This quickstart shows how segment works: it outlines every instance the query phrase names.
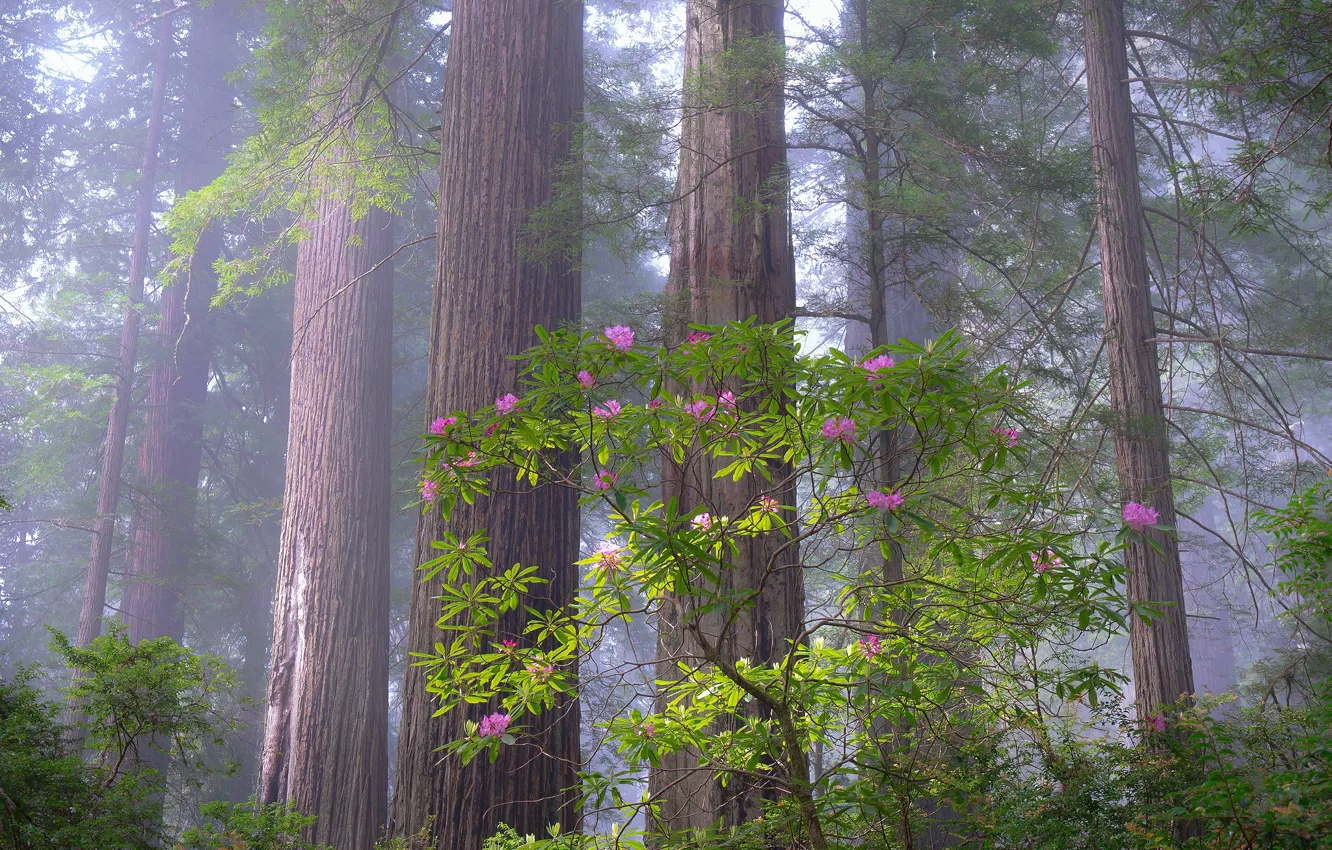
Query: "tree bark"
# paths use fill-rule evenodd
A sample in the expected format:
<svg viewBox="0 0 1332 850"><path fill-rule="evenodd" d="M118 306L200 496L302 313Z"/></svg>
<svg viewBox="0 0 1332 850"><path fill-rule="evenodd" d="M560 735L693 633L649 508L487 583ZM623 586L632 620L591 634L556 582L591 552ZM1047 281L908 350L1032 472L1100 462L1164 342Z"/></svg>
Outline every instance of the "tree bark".
<svg viewBox="0 0 1332 850"><path fill-rule="evenodd" d="M98 489L96 515L76 643L84 648L100 634L121 485L121 476L136 363L148 250L152 226L152 208L156 193L156 178L163 123L168 63L172 48L172 25L170 15L159 20L149 120L140 177L136 189L135 217L127 292L114 397L107 424Z"/></svg>
<svg viewBox="0 0 1332 850"><path fill-rule="evenodd" d="M1112 407L1116 417L1114 441L1122 498L1156 508L1161 524L1176 526L1159 370L1154 335L1139 178L1127 68L1123 0L1085 0L1085 47L1092 149L1098 200L1098 226ZM1129 621L1135 697L1140 721L1159 713L1161 705L1174 702L1194 691L1178 543L1173 533L1148 532L1160 548L1159 552L1139 538L1129 542L1125 554L1128 598L1131 604L1168 604L1161 616L1149 622L1133 612Z"/></svg>
<svg viewBox="0 0 1332 850"><path fill-rule="evenodd" d="M132 543L123 608L131 643L164 635L181 642L184 632L184 608L180 592L195 545L194 518L202 451L203 414L212 346L210 303L218 284L213 265L219 256L223 237L219 225L203 233L189 266L187 279L164 286L145 408L145 427L138 454L139 499L133 524ZM193 10L183 82L184 108L179 132L178 196L201 188L223 172L231 145L233 90L224 77L236 65L235 36L238 24L233 1L223 0Z"/></svg>
<svg viewBox="0 0 1332 850"><path fill-rule="evenodd" d="M542 263L523 256L522 230L534 210L555 198L557 171L572 155L572 124L582 116L582 4L565 0L456 0L443 100L436 286L426 421L454 410L481 408L516 387L516 363L508 358L537 342L533 326L555 327L577 321L581 305L577 257L565 255ZM495 707L473 706L436 719L423 668L411 666L406 671L390 832L408 836L427 826L442 848L476 850L501 821L522 832L545 836L548 825L558 822L566 831L578 825L576 773L580 763L578 705L574 699L537 718L525 718L526 733L516 746L505 746L494 765L481 758L464 768L455 759L441 763L437 748L461 735L464 719L476 720ZM548 584L522 604L538 609L569 606L578 585L579 511L575 491L552 487L514 494L509 473L501 473L491 497L456 509L448 528L464 536L481 527L490 530L492 562L500 569L518 562L539 567ZM407 644L409 652L429 652L446 635L438 629L440 578L414 584ZM418 525L417 563L433 557L430 545L447 528L437 512L425 511ZM522 607L499 621L500 636L522 641Z"/></svg>
<svg viewBox="0 0 1332 850"><path fill-rule="evenodd" d="M377 208L354 220L349 193L333 189L316 203L309 237L298 246L291 364L290 419L271 662L260 773L260 798L265 803L284 802L317 819L307 839L346 850L370 850L385 824L387 796L387 708L392 314L391 217Z"/></svg>
<svg viewBox="0 0 1332 850"><path fill-rule="evenodd" d="M667 345L676 347L686 339L689 323L714 325L754 317L763 324L791 317L795 306L794 262L788 222L787 171L782 82L778 60L722 99L735 102L718 105L706 93L715 79L723 79L728 50L761 52L763 43L780 50L783 36L783 5L775 0L741 3L722 0L690 0L686 10L685 72L686 86L679 172L668 224L671 264L663 305ZM786 539L775 534L744 539L718 593L762 588L724 632L721 613L697 613L702 598L667 596L659 614L658 680L666 683L681 680L680 664L701 665L706 653L700 633L728 663L745 656L758 665L782 659L803 626L804 588L795 547L778 554ZM724 788L708 768L700 768L696 751L665 756L649 776L649 794L661 807L655 828L670 830L739 824L759 816L761 799L772 792L764 783L731 777ZM704 504L713 515L739 516L765 492L786 506L796 503L789 468L774 464L772 485L754 475L740 482L713 479L709 464L695 462L685 469L663 458L662 499L678 498L683 511ZM657 695L659 710L671 696L671 686L664 684ZM713 394L720 388L697 388Z"/></svg>

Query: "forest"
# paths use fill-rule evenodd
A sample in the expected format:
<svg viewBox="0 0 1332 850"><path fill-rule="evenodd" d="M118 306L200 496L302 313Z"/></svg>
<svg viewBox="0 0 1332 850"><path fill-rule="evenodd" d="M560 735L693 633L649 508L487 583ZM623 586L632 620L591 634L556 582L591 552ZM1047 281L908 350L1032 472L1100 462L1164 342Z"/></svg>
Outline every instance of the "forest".
<svg viewBox="0 0 1332 850"><path fill-rule="evenodd" d="M1332 849L1332 0L3 0L0 4L0 850L943 850Z"/></svg>

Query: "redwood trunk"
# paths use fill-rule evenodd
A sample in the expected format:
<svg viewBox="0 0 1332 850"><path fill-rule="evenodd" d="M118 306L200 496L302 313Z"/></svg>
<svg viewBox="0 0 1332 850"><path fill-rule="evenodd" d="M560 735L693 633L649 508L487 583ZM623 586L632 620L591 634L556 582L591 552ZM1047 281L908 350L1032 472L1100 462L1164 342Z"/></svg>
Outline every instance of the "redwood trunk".
<svg viewBox="0 0 1332 850"><path fill-rule="evenodd" d="M145 427L138 454L139 501L136 512L123 610L131 642L165 635L181 642L185 628L181 589L194 548L194 518L202 449L202 420L212 345L210 303L218 285L213 265L221 251L222 234L216 225L203 233L190 263L187 279L164 286L145 408ZM235 3L223 1L195 8L191 23L183 91L185 100L178 144L180 150L178 195L198 190L223 172L230 147L233 91L224 78L235 63Z"/></svg>
<svg viewBox="0 0 1332 850"><path fill-rule="evenodd" d="M780 75L776 67L733 97L743 105L704 103L693 81L716 70L727 52L752 39L774 39L780 46L783 35L783 5L777 1L729 3L724 0L691 0L686 9L685 75L686 89L679 173L668 224L672 262L664 300L667 345L683 343L690 323L717 324L754 317L763 324L791 317L795 308L794 262L788 227L786 145ZM786 538L773 534L743 540L718 593L764 587L723 634L720 613L699 614L695 608L707 600L678 597L665 598L659 621L658 681L669 682L680 679L679 661L695 666L704 662L705 649L690 631L691 625L708 637L726 662L745 657L760 665L784 657L803 626L803 583L800 569L782 569L799 563L795 548L776 555ZM724 787L707 768L699 768L697 752L668 755L650 775L649 790L661 810L655 826L667 830L738 824L760 815L760 798L771 792L762 784L732 776ZM755 475L741 482L714 480L706 462L681 469L668 457L663 460L663 499L679 498L682 510L705 504L712 515L739 516L765 492L786 506L796 503L789 467L773 466L773 486ZM658 692L658 708L672 697L669 684Z"/></svg>
<svg viewBox="0 0 1332 850"><path fill-rule="evenodd" d="M1150 340L1155 336L1144 238L1142 204L1129 89L1122 0L1085 0L1085 47L1092 149L1099 207L1098 226L1112 407L1116 417L1114 441L1122 498L1155 507L1163 524L1176 526L1159 370L1155 346ZM1138 539L1130 542L1125 553L1129 602L1167 604L1163 615L1149 623L1133 613L1130 624L1135 699L1140 719L1156 714L1162 704L1174 702L1194 690L1177 538L1171 533L1150 532L1161 552Z"/></svg>
<svg viewBox="0 0 1332 850"><path fill-rule="evenodd" d="M152 225L152 208L156 193L156 175L162 130L168 63L172 46L172 28L170 15L159 20L149 121L140 178L136 190L136 205L127 293L128 297L124 315L114 398L108 419L99 481L94 529L77 636L77 646L85 647L100 634L119 501L122 469L136 362L148 248Z"/></svg>
<svg viewBox="0 0 1332 850"><path fill-rule="evenodd" d="M579 319L580 283L576 257L540 263L523 259L521 232L534 210L552 200L557 169L573 155L571 123L579 119L582 106L582 5L568 0L456 0L443 100L437 269L426 421L454 410L482 408L507 391L517 391L515 354L537 342L534 325L554 328ZM526 732L516 746L504 746L494 765L482 757L464 768L454 758L442 762L438 747L460 736L464 719L478 720L494 707L470 706L438 719L422 667L406 669L391 832L408 836L428 825L442 848L477 850L500 822L544 838L548 824L560 823L566 831L577 826L576 772L580 763L578 705L573 700L536 719L524 718ZM495 566L538 565L548 584L523 604L539 609L571 604L578 582L579 512L575 491L549 486L530 493L511 493L511 474L503 473L493 496L456 510L447 528L464 536L481 527L489 529ZM432 652L435 641L448 639L438 628L440 578L414 585L407 647L410 652ZM447 527L435 512L425 512L418 526L417 562L431 557L430 545ZM520 640L524 612L500 619L501 636Z"/></svg>
<svg viewBox="0 0 1332 850"><path fill-rule="evenodd" d="M385 824L387 789L387 707L392 313L391 218L377 209L354 221L347 193L331 190L316 205L308 239L297 249L287 464L274 613L274 634L261 762L260 797L264 803L284 802L317 819L307 839L346 850L370 850Z"/></svg>

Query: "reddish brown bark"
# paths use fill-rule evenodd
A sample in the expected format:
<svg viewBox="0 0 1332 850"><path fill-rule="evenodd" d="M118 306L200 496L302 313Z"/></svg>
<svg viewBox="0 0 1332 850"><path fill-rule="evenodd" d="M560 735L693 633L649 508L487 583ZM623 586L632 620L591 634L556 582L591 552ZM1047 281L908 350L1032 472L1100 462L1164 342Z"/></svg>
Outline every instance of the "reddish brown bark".
<svg viewBox="0 0 1332 850"><path fill-rule="evenodd" d="M152 208L156 193L156 178L163 123L168 63L172 47L171 16L159 20L156 35L157 42L149 120L139 181L136 187L136 202L126 305L119 349L119 365L103 450L93 534L76 643L81 647L86 646L100 634L121 486L121 476L137 356L148 249L152 226Z"/></svg>
<svg viewBox="0 0 1332 850"><path fill-rule="evenodd" d="M516 363L508 358L537 342L533 326L556 327L578 319L581 287L576 257L559 257L542 264L523 257L521 231L534 210L553 199L557 168L571 157L572 123L580 117L582 102L582 5L564 0L456 0L442 112L438 257L426 419L454 410L480 408L516 386ZM465 768L452 759L442 763L437 748L460 735L462 721L479 719L487 707L474 705L437 719L422 668L409 666L405 678L391 832L410 835L429 824L441 848L476 850L500 822L543 837L552 822L575 828L578 818L573 788L580 756L578 706L574 700L526 724L530 733L517 746L504 746L495 764L480 758ZM455 512L447 528L463 535L481 526L489 530L493 563L537 565L549 583L523 604L538 608L569 605L576 591L579 519L575 492L550 486L533 493L507 493L512 479L506 472L494 495ZM446 634L437 629L439 578L414 586L407 649L428 653ZM426 512L418 525L417 557L424 561L446 527L438 515ZM502 636L521 640L521 612L500 620Z"/></svg>
<svg viewBox="0 0 1332 850"><path fill-rule="evenodd" d="M1149 340L1155 337L1144 235L1138 164L1135 144L1125 42L1123 0L1086 0L1084 33L1092 149L1097 188L1099 240L1112 406L1117 418L1114 439L1122 499L1155 507L1163 524L1176 526L1166 429L1156 348ZM1136 538L1125 551L1128 596L1131 604L1168 604L1162 616L1150 622L1132 614L1130 628L1135 698L1140 720L1157 713L1162 704L1174 702L1194 690L1178 545L1175 535L1149 531L1161 551Z"/></svg>
<svg viewBox="0 0 1332 850"><path fill-rule="evenodd" d="M377 209L354 221L346 194L332 191L315 205L308 238L298 248L294 308L288 448L274 615L273 644L261 762L260 796L263 802L286 802L317 819L308 839L344 850L369 850L385 823L387 788L387 703L392 313L391 218Z"/></svg>
<svg viewBox="0 0 1332 850"><path fill-rule="evenodd" d="M664 300L667 344L678 345L686 338L689 323L717 324L754 317L763 324L790 317L795 307L794 262L788 227L786 148L780 75L776 67L739 91L728 92L722 105L705 101L699 81L718 78L725 51L781 46L784 9L779 1L729 3L724 0L693 0L687 5L685 55L686 90L679 173L668 225L672 263ZM781 569L799 563L795 548L777 553L786 540L775 534L744 539L718 593L763 588L724 632L720 613L699 614L693 609L702 600L673 596L665 599L659 619L659 681L679 680L679 661L696 667L708 655L698 632L730 663L744 656L759 665L785 656L803 626L803 584L800 569ZM661 808L657 826L669 830L745 822L759 815L760 796L770 793L764 786L732 776L726 786L698 766L697 753L685 752L666 757L650 776L650 792ZM796 501L789 469L773 466L774 486L755 476L740 482L713 479L708 463L694 463L687 470L664 458L662 498L678 498L683 511L702 505L713 515L739 516L765 492L788 506ZM659 706L671 697L668 685L658 695Z"/></svg>
<svg viewBox="0 0 1332 850"><path fill-rule="evenodd" d="M180 642L184 632L184 609L180 593L194 545L194 515L202 451L202 418L212 344L209 306L218 284L213 265L220 253L222 234L216 225L202 234L185 278L164 287L146 398L144 432L139 446L137 478L139 489L122 610L131 642L166 635ZM178 195L197 190L222 173L230 147L234 92L224 77L235 65L236 4L224 0L193 9L183 83L184 106L179 136Z"/></svg>

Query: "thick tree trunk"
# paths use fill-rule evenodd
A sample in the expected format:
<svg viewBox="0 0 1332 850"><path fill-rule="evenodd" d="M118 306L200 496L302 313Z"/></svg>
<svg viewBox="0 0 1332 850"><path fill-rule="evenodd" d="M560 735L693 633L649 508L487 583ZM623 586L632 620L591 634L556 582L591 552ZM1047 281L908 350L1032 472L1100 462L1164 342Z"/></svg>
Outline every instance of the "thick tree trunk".
<svg viewBox="0 0 1332 850"><path fill-rule="evenodd" d="M686 9L685 75L686 89L679 174L668 224L672 262L664 300L667 345L676 346L686 339L689 323L717 324L754 317L763 324L791 317L795 307L794 262L788 226L786 148L780 68L753 75L756 82L727 96L742 105L705 102L701 80L720 74L725 52L771 41L779 48L783 38L783 8L780 2L729 3L724 0L691 0ZM703 600L672 596L664 599L659 620L659 681L680 680L679 662L698 666L707 653L692 629L696 627L728 662L745 656L758 665L784 657L803 626L804 592L800 569L782 569L799 563L795 548L776 554L786 539L774 534L744 540L719 593L763 587L723 635L720 613L699 614L695 609ZM765 785L732 777L725 786L699 765L697 752L669 755L649 776L650 795L661 805L657 828L672 830L745 822L758 816ZM683 510L704 504L713 515L738 516L768 490L783 506L796 503L789 469L773 467L775 486L755 476L740 482L713 479L705 463L682 469L668 457L663 459L663 499L678 498ZM669 684L658 692L659 709L672 696Z"/></svg>
<svg viewBox="0 0 1332 850"><path fill-rule="evenodd" d="M203 413L212 345L210 303L218 285L213 265L221 252L221 229L215 226L204 232L189 265L188 278L164 287L145 409L145 427L138 454L139 500L134 521L127 584L122 608L131 642L167 635L180 642L184 632L184 610L180 591L194 547L194 521L197 486L201 466ZM230 147L233 93L224 76L235 66L235 3L223 0L196 8L192 15L184 81L184 106L179 137L178 195L197 190L222 173Z"/></svg>
<svg viewBox="0 0 1332 850"><path fill-rule="evenodd" d="M128 285L128 296L124 315L114 398L107 425L98 489L96 516L77 636L77 646L86 646L100 634L121 485L121 476L136 363L148 250L152 226L152 208L156 193L156 177L163 122L168 63L172 47L172 27L170 15L159 20L149 121L139 182L136 189L136 206Z"/></svg>
<svg viewBox="0 0 1332 850"><path fill-rule="evenodd" d="M344 850L369 850L385 824L387 789L387 705L392 315L391 217L376 209L354 221L347 192L333 190L317 203L307 240L298 249L291 363L290 420L271 663L261 764L260 796L263 802L287 802L317 819L308 839Z"/></svg>
<svg viewBox="0 0 1332 850"><path fill-rule="evenodd" d="M1145 247L1139 177L1127 67L1123 0L1085 0L1085 47L1092 148L1099 209L1098 226L1112 407L1116 417L1114 441L1122 498L1156 508L1162 524L1176 525L1158 361L1154 344L1148 341L1155 336ZM1139 540L1130 542L1125 553L1128 598L1132 604L1168 604L1162 616L1149 623L1133 613L1130 623L1135 698L1140 720L1158 713L1162 704L1174 702L1194 690L1186 621L1179 549L1175 535L1150 532L1161 552Z"/></svg>
<svg viewBox="0 0 1332 850"><path fill-rule="evenodd" d="M437 270L426 420L454 410L481 408L516 387L516 363L507 358L536 342L534 325L552 328L578 320L581 282L575 257L536 263L521 256L521 231L534 209L552 200L557 169L571 157L572 125L582 110L582 5L568 0L456 0L443 101ZM464 769L454 759L442 763L436 748L460 736L464 719L477 720L494 707L474 706L437 719L423 669L408 666L405 677L391 832L410 835L428 825L442 848L477 850L499 822L542 837L552 822L570 830L579 823L574 786L580 761L578 704L574 700L526 723L529 733L515 746L504 746L495 764L479 758ZM537 609L571 604L578 584L579 512L575 491L547 486L533 493L512 493L507 472L505 479L492 496L456 510L447 528L464 535L479 527L490 530L493 563L506 567L517 562L539 566L548 584L524 603ZM428 653L445 634L438 630L440 579L414 585L407 650ZM417 561L431 558L430 544L446 529L439 515L427 510L418 525ZM501 619L501 636L520 640L524 612Z"/></svg>

